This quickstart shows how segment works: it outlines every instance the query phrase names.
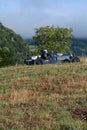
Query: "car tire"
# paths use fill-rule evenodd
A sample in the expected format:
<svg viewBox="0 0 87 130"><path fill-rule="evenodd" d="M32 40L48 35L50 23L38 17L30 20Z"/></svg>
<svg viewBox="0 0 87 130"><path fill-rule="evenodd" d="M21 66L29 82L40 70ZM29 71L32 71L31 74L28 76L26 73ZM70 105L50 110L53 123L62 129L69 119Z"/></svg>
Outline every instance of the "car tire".
<svg viewBox="0 0 87 130"><path fill-rule="evenodd" d="M64 58L63 63L69 63L71 62L67 59L65 59Z"/></svg>
<svg viewBox="0 0 87 130"><path fill-rule="evenodd" d="M72 62L80 62L80 59L77 57L73 57Z"/></svg>
<svg viewBox="0 0 87 130"><path fill-rule="evenodd" d="M36 65L42 65L43 63L44 62L40 59L37 59L36 61Z"/></svg>

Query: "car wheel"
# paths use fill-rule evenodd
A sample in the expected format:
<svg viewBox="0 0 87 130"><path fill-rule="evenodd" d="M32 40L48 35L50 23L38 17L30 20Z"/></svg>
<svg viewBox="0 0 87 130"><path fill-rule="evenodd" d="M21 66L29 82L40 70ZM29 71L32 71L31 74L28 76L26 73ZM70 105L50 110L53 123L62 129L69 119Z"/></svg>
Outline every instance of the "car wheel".
<svg viewBox="0 0 87 130"><path fill-rule="evenodd" d="M41 59L37 59L36 61L36 65L40 65L44 63L43 62Z"/></svg>
<svg viewBox="0 0 87 130"><path fill-rule="evenodd" d="M73 57L72 62L80 62L80 59L77 57Z"/></svg>
<svg viewBox="0 0 87 130"><path fill-rule="evenodd" d="M63 63L69 63L71 62L67 59L63 60Z"/></svg>

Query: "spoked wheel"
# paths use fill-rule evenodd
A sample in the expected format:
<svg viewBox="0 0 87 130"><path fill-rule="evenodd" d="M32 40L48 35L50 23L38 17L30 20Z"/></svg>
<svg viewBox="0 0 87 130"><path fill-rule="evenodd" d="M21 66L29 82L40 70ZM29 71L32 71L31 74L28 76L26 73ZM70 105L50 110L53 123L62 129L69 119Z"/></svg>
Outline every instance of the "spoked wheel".
<svg viewBox="0 0 87 130"><path fill-rule="evenodd" d="M80 62L80 59L77 57L73 57L72 62Z"/></svg>
<svg viewBox="0 0 87 130"><path fill-rule="evenodd" d="M43 61L42 60L38 58L35 62L34 64L38 65L42 65L43 63Z"/></svg>
<svg viewBox="0 0 87 130"><path fill-rule="evenodd" d="M63 63L69 63L71 62L67 59L63 60Z"/></svg>

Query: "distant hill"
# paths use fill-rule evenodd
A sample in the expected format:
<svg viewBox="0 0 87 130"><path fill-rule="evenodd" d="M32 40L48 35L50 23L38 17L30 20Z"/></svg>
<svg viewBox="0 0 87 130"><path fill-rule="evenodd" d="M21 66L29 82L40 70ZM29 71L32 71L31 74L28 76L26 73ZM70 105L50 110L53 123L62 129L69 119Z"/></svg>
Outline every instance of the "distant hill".
<svg viewBox="0 0 87 130"><path fill-rule="evenodd" d="M29 44L32 45L34 42L32 38L28 38L24 40Z"/></svg>
<svg viewBox="0 0 87 130"><path fill-rule="evenodd" d="M81 56L87 56L87 39L85 38L75 38L77 39L73 39L72 42L71 49L76 55Z"/></svg>
<svg viewBox="0 0 87 130"><path fill-rule="evenodd" d="M25 40L19 35L18 35L12 30L8 28L1 24L3 23L0 23L0 24L0 48L2 48L7 47L10 51L11 56L12 54L13 60L13 64L18 63L23 63L24 58L26 54L27 54L29 50L29 46Z"/></svg>

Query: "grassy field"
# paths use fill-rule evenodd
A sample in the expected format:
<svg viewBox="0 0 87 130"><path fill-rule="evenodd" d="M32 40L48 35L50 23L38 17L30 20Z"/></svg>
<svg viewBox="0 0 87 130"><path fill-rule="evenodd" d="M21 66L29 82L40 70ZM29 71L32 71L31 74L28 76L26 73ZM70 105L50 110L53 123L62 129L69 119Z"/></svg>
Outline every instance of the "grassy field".
<svg viewBox="0 0 87 130"><path fill-rule="evenodd" d="M43 65L25 66L27 65L19 66L14 66L2 68L0 68L0 130L87 130L87 59L81 59L81 63L61 64L55 64Z"/></svg>

